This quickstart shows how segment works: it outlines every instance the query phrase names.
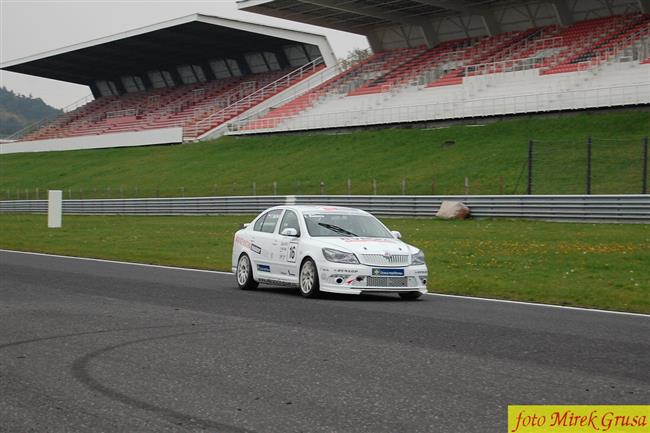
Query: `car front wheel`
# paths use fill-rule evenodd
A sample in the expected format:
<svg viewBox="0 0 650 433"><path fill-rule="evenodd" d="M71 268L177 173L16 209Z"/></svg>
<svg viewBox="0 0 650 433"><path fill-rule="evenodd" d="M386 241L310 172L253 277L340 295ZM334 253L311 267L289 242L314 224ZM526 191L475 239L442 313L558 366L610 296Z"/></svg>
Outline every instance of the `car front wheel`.
<svg viewBox="0 0 650 433"><path fill-rule="evenodd" d="M307 258L301 266L299 278L300 292L303 297L310 298L314 298L320 295L318 274L316 266L312 259Z"/></svg>
<svg viewBox="0 0 650 433"><path fill-rule="evenodd" d="M249 258L246 254L242 254L239 259L237 266L236 273L236 277L237 283L239 288L243 290L252 290L258 288L258 282L253 279L252 268L251 263Z"/></svg>

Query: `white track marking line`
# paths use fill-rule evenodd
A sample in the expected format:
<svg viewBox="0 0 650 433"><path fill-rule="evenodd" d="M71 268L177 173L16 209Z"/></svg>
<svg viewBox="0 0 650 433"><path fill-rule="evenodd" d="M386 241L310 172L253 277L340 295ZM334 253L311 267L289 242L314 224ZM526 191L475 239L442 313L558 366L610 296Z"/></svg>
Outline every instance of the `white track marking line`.
<svg viewBox="0 0 650 433"><path fill-rule="evenodd" d="M92 258L73 256L62 255L43 253L20 251L4 249L0 249L0 252L5 252L29 255L43 256L79 260L100 262L144 267L148 267L166 269L207 273L229 275L234 275L230 272L218 271L179 267L160 265L131 262L119 261L113 260Z"/></svg>
<svg viewBox="0 0 650 433"><path fill-rule="evenodd" d="M650 318L650 315L641 313L636 313L612 310L592 309L594 308L568 306L539 303L520 301L507 300L488 298L446 294L436 293L426 293L426 295L432 296L465 299L469 300L490 302L512 304L540 307L569 310L601 313L632 316Z"/></svg>
<svg viewBox="0 0 650 433"><path fill-rule="evenodd" d="M436 293L426 293L426 295L440 297L463 299L475 301L512 304L538 307L600 313L641 317L650 318L648 314L626 312L620 311L567 306L519 301L506 300L467 296ZM149 264L102 259L81 257L22 251L4 249L0 249L0 252L4 252L21 254L42 256L89 261L127 265L184 271L197 272L225 275L233 275L231 272L217 271L189 268Z"/></svg>

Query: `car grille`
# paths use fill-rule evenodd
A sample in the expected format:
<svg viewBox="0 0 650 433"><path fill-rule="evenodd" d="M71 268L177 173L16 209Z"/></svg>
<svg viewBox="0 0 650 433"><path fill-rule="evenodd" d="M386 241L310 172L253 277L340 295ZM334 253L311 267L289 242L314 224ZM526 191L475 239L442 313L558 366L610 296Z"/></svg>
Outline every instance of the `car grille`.
<svg viewBox="0 0 650 433"><path fill-rule="evenodd" d="M366 278L368 288L369 287L382 287L391 288L408 287L408 277L376 277L372 276Z"/></svg>
<svg viewBox="0 0 650 433"><path fill-rule="evenodd" d="M409 255L392 255L389 257L387 257L382 254L361 254L362 261L364 264L378 266L404 266L409 264Z"/></svg>

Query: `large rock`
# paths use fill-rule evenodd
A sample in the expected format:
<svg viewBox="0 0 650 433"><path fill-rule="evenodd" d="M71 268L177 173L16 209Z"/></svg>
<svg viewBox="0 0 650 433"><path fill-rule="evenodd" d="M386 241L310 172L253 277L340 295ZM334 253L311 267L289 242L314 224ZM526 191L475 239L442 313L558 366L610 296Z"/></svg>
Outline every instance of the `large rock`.
<svg viewBox="0 0 650 433"><path fill-rule="evenodd" d="M470 213L470 209L464 203L457 201L443 201L436 215L436 217L444 219L464 219L468 217Z"/></svg>

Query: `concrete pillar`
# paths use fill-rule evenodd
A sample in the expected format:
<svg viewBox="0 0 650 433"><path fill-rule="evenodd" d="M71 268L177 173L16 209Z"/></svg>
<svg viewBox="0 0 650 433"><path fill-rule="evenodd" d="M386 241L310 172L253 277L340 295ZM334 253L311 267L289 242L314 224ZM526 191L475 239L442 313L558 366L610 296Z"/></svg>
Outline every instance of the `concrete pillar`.
<svg viewBox="0 0 650 433"><path fill-rule="evenodd" d="M639 6L640 9L642 13L650 13L650 0L638 0Z"/></svg>
<svg viewBox="0 0 650 433"><path fill-rule="evenodd" d="M439 42L438 35L431 24L427 24L429 25L424 25L420 27L423 36L428 49L436 46Z"/></svg>
<svg viewBox="0 0 650 433"><path fill-rule="evenodd" d="M62 190L48 190L48 228L62 228Z"/></svg>
<svg viewBox="0 0 650 433"><path fill-rule="evenodd" d="M367 33L366 36L367 38L370 46L373 52L374 53L378 53L384 51L384 49L383 38L377 32Z"/></svg>
<svg viewBox="0 0 650 433"><path fill-rule="evenodd" d="M574 24L573 15L566 0L555 0L551 2L553 9L555 13L558 24L562 27L566 27Z"/></svg>

